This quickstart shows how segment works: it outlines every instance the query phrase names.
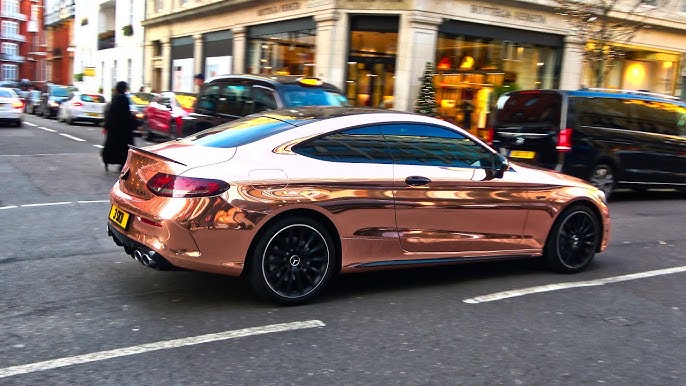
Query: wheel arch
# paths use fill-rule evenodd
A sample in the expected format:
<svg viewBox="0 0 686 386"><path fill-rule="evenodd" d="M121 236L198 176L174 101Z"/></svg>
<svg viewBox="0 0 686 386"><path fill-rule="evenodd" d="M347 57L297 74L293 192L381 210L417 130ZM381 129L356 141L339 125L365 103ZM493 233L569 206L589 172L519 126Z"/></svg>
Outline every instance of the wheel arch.
<svg viewBox="0 0 686 386"><path fill-rule="evenodd" d="M599 226L599 237L602 238L605 232L605 225L603 221L603 217L599 209L593 202L586 199L579 199L581 200L576 200L569 203L567 205L560 209L553 222L553 224L558 221L561 214L573 207L577 206L581 206L585 207L590 210L595 216ZM596 248L596 252L601 252L601 248L602 242L600 242ZM552 225L547 238L546 239L546 243L549 238L550 234L553 229Z"/></svg>
<svg viewBox="0 0 686 386"><path fill-rule="evenodd" d="M252 240L244 258L244 266L241 275L244 275L251 270L252 259L250 258L254 252L257 243L266 231L275 223L285 218L295 216L301 216L313 219L326 228L333 240L336 253L334 257L335 269L335 273L341 270L341 248L340 235L334 223L325 215L315 210L306 208L298 208L285 211L277 214L261 226Z"/></svg>

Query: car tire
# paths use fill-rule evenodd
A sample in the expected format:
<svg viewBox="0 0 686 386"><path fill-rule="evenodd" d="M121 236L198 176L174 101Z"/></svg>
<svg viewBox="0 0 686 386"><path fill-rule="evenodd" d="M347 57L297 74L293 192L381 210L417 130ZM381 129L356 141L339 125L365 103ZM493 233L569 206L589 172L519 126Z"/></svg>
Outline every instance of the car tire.
<svg viewBox="0 0 686 386"><path fill-rule="evenodd" d="M294 216L284 218L268 226L255 245L249 258L248 271L250 285L258 295L281 304L292 305L302 304L320 293L333 274L336 256L336 248L329 231L316 220L301 216Z"/></svg>
<svg viewBox="0 0 686 386"><path fill-rule="evenodd" d="M544 249L544 258L549 268L560 273L574 273L582 271L590 264L594 257L601 239L601 229L599 221L595 213L587 207L582 205L575 205L563 211L556 220L548 236Z"/></svg>
<svg viewBox="0 0 686 386"><path fill-rule="evenodd" d="M169 124L169 136L172 140L176 140L178 137L177 131L177 127L173 119L172 119Z"/></svg>
<svg viewBox="0 0 686 386"><path fill-rule="evenodd" d="M606 197L610 196L614 189L616 184L616 175L614 167L608 164L604 163L599 163L592 170L588 179L589 182L601 190L605 193Z"/></svg>
<svg viewBox="0 0 686 386"><path fill-rule="evenodd" d="M73 125L74 123L73 117L70 115L68 115L65 113L64 121L69 125Z"/></svg>
<svg viewBox="0 0 686 386"><path fill-rule="evenodd" d="M153 141L155 137L155 135L151 130L147 121L148 120L145 120L142 126L142 128L145 134L144 135L144 139L147 141Z"/></svg>

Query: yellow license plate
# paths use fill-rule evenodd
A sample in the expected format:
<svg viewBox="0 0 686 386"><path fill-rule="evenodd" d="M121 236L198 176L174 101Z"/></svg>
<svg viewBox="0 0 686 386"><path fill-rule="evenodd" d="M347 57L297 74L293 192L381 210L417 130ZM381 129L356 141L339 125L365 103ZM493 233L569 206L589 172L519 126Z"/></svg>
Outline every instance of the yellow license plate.
<svg viewBox="0 0 686 386"><path fill-rule="evenodd" d="M88 116L93 117L101 117L101 114L99 113L87 113Z"/></svg>
<svg viewBox="0 0 686 386"><path fill-rule="evenodd" d="M109 214L109 219L124 229L125 229L128 224L130 214L122 210L116 205L112 205Z"/></svg>
<svg viewBox="0 0 686 386"><path fill-rule="evenodd" d="M533 159L535 156L535 152L531 151L512 150L509 156L512 158Z"/></svg>

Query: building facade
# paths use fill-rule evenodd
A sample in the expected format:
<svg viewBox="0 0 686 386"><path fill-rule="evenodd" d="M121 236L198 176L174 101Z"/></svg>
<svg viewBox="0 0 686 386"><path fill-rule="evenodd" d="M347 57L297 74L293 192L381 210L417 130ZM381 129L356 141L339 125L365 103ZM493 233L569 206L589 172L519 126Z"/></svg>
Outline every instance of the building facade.
<svg viewBox="0 0 686 386"><path fill-rule="evenodd" d="M540 1L402 0L289 0L267 1L225 0L148 0L145 19L145 81L156 91L168 90L195 91L192 81L193 74L202 72L209 76L222 73L291 74L319 77L340 87L352 104L409 111L413 108L426 62L433 62L437 68L436 84L441 116L474 131L485 126L491 106L499 93L511 89L556 88L574 89L588 84L589 73L584 67L582 57L583 46L570 36L566 22L555 10L552 2ZM679 94L683 55L686 51L686 17L679 4L670 3L669 8L656 10L653 28L639 33L626 48L627 54L615 67L607 80L607 87L648 89L669 94Z"/></svg>
<svg viewBox="0 0 686 386"><path fill-rule="evenodd" d="M65 85L73 85L73 77L72 73L75 47L73 42L74 32L75 0L45 0L45 6L44 27L46 32L48 49L47 54L47 81L53 83Z"/></svg>
<svg viewBox="0 0 686 386"><path fill-rule="evenodd" d="M144 17L145 2L135 0L82 0L77 3L75 19L75 52L73 73L76 80L74 84L81 90L92 92L101 90L108 99L117 81L126 81L131 90L137 91L145 85L143 81L144 55L144 34L140 23Z"/></svg>
<svg viewBox="0 0 686 386"><path fill-rule="evenodd" d="M0 42L1 46L0 63L0 77L2 81L13 81L28 80L34 82L42 82L46 80L45 41L45 35L43 29L43 0L1 0L0 4L1 26Z"/></svg>

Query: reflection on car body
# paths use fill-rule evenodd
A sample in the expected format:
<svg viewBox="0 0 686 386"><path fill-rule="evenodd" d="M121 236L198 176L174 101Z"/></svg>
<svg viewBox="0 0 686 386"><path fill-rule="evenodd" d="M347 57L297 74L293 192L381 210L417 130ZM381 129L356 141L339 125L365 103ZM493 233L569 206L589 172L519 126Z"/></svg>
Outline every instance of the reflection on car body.
<svg viewBox="0 0 686 386"><path fill-rule="evenodd" d="M609 212L602 191L578 179L550 171L533 169L509 162L474 136L444 121L419 115L361 108L304 108L263 112L203 131L193 136L140 149L132 148L119 181L112 187L108 229L115 242L145 265L163 269L174 267L246 277L256 292L279 303L294 304L305 302L319 293L333 274L408 266L445 264L517 257L542 257L553 270L568 273L582 271L607 244L610 230Z"/></svg>

